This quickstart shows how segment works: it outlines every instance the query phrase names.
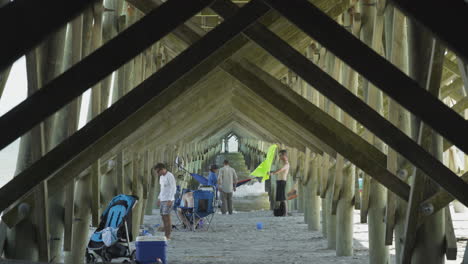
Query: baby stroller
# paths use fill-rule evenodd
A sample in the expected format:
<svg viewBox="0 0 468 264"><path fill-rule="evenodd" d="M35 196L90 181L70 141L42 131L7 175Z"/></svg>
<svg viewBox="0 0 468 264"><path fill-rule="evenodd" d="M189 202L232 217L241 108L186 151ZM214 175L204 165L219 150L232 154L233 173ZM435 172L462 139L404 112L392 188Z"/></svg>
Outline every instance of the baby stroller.
<svg viewBox="0 0 468 264"><path fill-rule="evenodd" d="M96 263L99 256L103 262L109 262L114 258L129 258L130 260L134 259L135 250L132 250L129 242L133 240L131 230L132 211L139 198L136 196L120 194L113 198L101 216L101 221L98 227L91 237L86 250L86 263Z"/></svg>
<svg viewBox="0 0 468 264"><path fill-rule="evenodd" d="M213 218L215 214L216 207L215 190L213 187L202 187L198 190L193 191L194 207L192 208L184 207L180 207L183 211L184 216L191 224L191 231L199 231L203 230L208 231L211 225Z"/></svg>

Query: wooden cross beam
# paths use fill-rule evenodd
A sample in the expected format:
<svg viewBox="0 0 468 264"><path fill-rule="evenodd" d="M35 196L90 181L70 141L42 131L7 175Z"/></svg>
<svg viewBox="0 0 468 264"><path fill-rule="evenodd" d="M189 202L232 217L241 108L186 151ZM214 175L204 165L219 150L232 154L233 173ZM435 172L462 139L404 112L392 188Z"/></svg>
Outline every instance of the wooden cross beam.
<svg viewBox="0 0 468 264"><path fill-rule="evenodd" d="M435 194L428 198L423 202L421 204L419 210L423 211L424 213L421 217L423 218L419 221L418 225L420 225L425 221L424 219L432 215L449 205L451 201L452 202L456 199L446 191L444 190L440 190ZM465 172L460 178L466 182L468 182L468 172Z"/></svg>
<svg viewBox="0 0 468 264"><path fill-rule="evenodd" d="M468 153L468 141L465 137L468 133L468 122L454 112L442 102L422 88L413 80L384 58L374 51L321 11L305 0L292 0L288 1L276 0L264 0L312 38L317 41L358 72L401 105L414 114L448 140L452 142L462 150Z"/></svg>
<svg viewBox="0 0 468 264"><path fill-rule="evenodd" d="M468 185L455 174L422 148L404 133L379 114L335 80L270 31L260 24L256 23L247 29L244 33L289 68L297 73L300 77L318 90L382 140L423 171L442 187L466 205L468 205ZM460 126L451 127L455 130L465 127L468 123L457 114L447 107L433 96L420 88L415 82L405 75L366 46L359 48L363 44L348 32L310 4L301 0L293 0L286 2L289 7L285 7L285 2L273 0L265 0L294 22L300 25L306 32L319 41L324 38L319 34L312 34L314 26L320 26L320 32L327 32L327 36L333 33L338 40L342 34L348 37L340 43L352 42L357 50L361 50L368 55L355 60L346 55L340 56L352 65L362 66L360 62L365 61L365 58L376 56L373 69L366 69L372 72L378 72L377 76L371 76L376 82L390 88L385 80L394 73L402 80L407 80L413 87L407 85L402 94L405 100L395 101L416 105L413 99L408 101L407 98L419 98L418 102L424 101L423 97L432 101L424 110L438 108L434 105L442 105L441 109L448 109L450 116L457 115L456 120L461 120ZM439 119L452 120L440 111L437 115ZM456 136L466 145L468 141L464 139L467 133ZM330 40L324 40L325 45L332 48L338 43L330 44ZM349 47L336 52L349 54ZM408 96L413 90L419 90L416 94ZM376 66L381 67L379 71L375 71ZM429 118L435 118L433 113ZM388 82L393 84L393 79Z"/></svg>
<svg viewBox="0 0 468 264"><path fill-rule="evenodd" d="M174 59L144 82L131 91L109 108L100 114L84 127L17 176L0 189L0 211L2 211L30 191L38 184L47 178L93 144L97 144L111 130L118 129L117 137L112 137L104 143L106 151L133 132L134 128L140 126L152 116L161 109L156 106L155 98L165 92L171 92L167 88L175 83L179 79L196 72L195 77L180 85L191 86L208 72L196 67L202 62L206 63L205 59L230 41L235 41L237 35L269 10L267 6L255 1L246 5L231 19L227 20L211 31L200 40ZM149 103L153 115L140 116L140 119L131 126L124 122ZM166 3L175 3L178 7L167 11L181 12L179 0L172 0ZM100 152L95 154L98 158L104 153ZM216 61L212 69L221 62ZM189 2L183 1L185 7ZM84 163L82 165L90 166ZM75 174L70 177L73 178Z"/></svg>
<svg viewBox="0 0 468 264"><path fill-rule="evenodd" d="M458 57L457 60L458 65L460 72L461 79L462 79L464 84L463 87L465 95L465 96L468 95L468 69L467 64L465 61Z"/></svg>
<svg viewBox="0 0 468 264"><path fill-rule="evenodd" d="M424 8L421 8L421 2L408 0L392 0L393 3L408 16L422 24L452 50L467 61L468 59L468 52L466 48L468 45L468 40L464 34L460 34L460 32L464 32L468 26L468 20L466 19L468 12L468 8L465 1L460 0L454 1L442 1L432 0L424 1Z"/></svg>
<svg viewBox="0 0 468 264"><path fill-rule="evenodd" d="M75 0L71 1L53 0L35 1L37 0L28 0L24 1L12 1L0 9L0 31L2 35L2 41L0 41L0 71L2 71L27 52L32 49L50 34L57 30L85 9L89 5L96 1L94 0Z"/></svg>
<svg viewBox="0 0 468 264"><path fill-rule="evenodd" d="M171 0L161 6L147 15L104 45L43 87L38 91L0 118L0 126L2 133L0 140L0 150L49 116L63 107L98 82L123 65L128 61L162 38L178 26L211 3L214 0L196 0L187 2L183 0ZM183 4L184 8L180 9Z"/></svg>
<svg viewBox="0 0 468 264"><path fill-rule="evenodd" d="M228 61L221 67L240 81L247 87L274 106L282 106L277 109L284 113L307 130L323 140L328 145L334 148L339 153L348 159L354 164L359 167L400 197L405 200L409 200L409 186L386 169L386 156L373 146L317 107L270 75L262 71L251 64L245 61L238 63L232 61Z"/></svg>
<svg viewBox="0 0 468 264"><path fill-rule="evenodd" d="M135 133L135 127L146 125L148 120L162 110L180 95L186 91L203 77L210 72L226 59L248 43L247 39L241 34L206 59L191 72L179 79L172 85L168 91L153 99L121 124L110 131L99 140L78 155L72 160L54 173L48 180L48 186L49 190L59 190L78 175L85 170L97 159L117 147L117 162L116 166L117 172L117 185L119 189L119 193L123 193L124 184L123 171L124 163L121 142L128 137L136 139L141 138L142 134ZM13 213L14 215L7 217L13 219L10 223L15 224L17 207L11 207L4 213L3 218ZM28 201L29 197L25 197L23 200Z"/></svg>

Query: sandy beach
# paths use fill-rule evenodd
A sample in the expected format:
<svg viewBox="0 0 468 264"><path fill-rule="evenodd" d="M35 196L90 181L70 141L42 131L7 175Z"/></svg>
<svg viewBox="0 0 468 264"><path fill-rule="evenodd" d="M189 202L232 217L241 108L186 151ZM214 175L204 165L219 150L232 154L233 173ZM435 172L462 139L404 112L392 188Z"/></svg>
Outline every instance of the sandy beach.
<svg viewBox="0 0 468 264"><path fill-rule="evenodd" d="M313 263L317 264L334 263L368 263L368 225L359 223L359 212L355 210L354 243L354 256L348 257L337 257L334 250L327 249L327 242L323 237L321 232L312 232L307 230L307 226L303 221L303 213L294 213L288 217L273 217L270 211L257 211L253 212L237 212L231 216L227 215L216 214L214 220L212 228L209 232L190 232L174 231L172 240L168 243L168 263L257 263L261 264L272 263ZM467 214L453 214L457 238L468 236L468 227ZM145 216L145 225L161 224L160 217L157 210L154 210L154 216ZM466 242L461 241L458 245L458 260L445 263L460 263L462 259ZM263 230L256 230L256 222L263 222ZM391 245L390 251L392 261L394 264L394 249Z"/></svg>
<svg viewBox="0 0 468 264"><path fill-rule="evenodd" d="M270 211L258 211L256 212L242 212L236 213L231 216L216 214L212 228L209 232L184 232L174 231L173 237L168 246L169 263L331 263L367 263L367 249L358 242L355 242L355 257L336 257L334 250L327 249L326 240L322 238L321 232L307 232L307 225L303 223L303 214L295 213L289 217L273 217ZM150 216L145 219L146 224L160 223L159 216ZM256 222L263 222L263 230L256 230Z"/></svg>

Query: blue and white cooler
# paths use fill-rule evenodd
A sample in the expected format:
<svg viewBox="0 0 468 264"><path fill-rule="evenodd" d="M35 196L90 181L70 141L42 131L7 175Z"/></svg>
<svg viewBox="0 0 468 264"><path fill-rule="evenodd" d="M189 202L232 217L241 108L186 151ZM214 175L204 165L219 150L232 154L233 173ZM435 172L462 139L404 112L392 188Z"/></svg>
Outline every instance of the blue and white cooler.
<svg viewBox="0 0 468 264"><path fill-rule="evenodd" d="M136 259L137 263L142 264L150 264L161 263L167 264L167 259L166 255L167 247L167 242L165 236L138 236L135 243L136 249Z"/></svg>

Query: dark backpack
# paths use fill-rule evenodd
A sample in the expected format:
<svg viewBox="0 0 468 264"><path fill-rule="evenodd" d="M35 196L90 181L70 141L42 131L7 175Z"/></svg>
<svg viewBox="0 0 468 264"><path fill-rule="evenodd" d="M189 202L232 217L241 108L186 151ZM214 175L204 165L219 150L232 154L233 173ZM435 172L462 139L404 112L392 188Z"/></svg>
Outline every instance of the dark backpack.
<svg viewBox="0 0 468 264"><path fill-rule="evenodd" d="M278 208L275 208L273 211L274 216L285 216L285 201L281 201Z"/></svg>

